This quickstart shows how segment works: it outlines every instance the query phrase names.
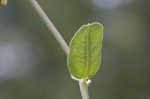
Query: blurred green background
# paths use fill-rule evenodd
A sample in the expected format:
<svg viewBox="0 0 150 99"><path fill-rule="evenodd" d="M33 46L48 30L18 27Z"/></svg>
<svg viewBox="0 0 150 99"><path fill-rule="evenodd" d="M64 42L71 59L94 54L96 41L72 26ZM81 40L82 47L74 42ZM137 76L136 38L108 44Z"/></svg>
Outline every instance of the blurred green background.
<svg viewBox="0 0 150 99"><path fill-rule="evenodd" d="M150 1L148 0L38 0L41 6L52 20L66 41L69 42L77 29L82 25L95 21L98 21L104 24L103 58L103 64L97 74L92 79L92 83L89 88L89 92L91 99L150 99L150 51L149 53L150 47ZM66 64L66 56L53 36L49 31L28 0L8 0L8 6L0 9L0 99L81 99L81 98L77 82L70 79Z"/></svg>

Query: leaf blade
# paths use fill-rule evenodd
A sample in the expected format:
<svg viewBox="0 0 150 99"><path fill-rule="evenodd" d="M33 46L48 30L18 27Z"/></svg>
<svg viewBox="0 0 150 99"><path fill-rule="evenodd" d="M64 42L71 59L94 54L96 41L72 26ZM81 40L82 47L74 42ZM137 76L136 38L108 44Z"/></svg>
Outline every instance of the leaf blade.
<svg viewBox="0 0 150 99"><path fill-rule="evenodd" d="M79 79L82 78L88 78L94 75L97 71L98 70L101 63L101 52L102 48L103 30L103 25L97 22L94 22L94 23L86 25L84 25L76 32L74 37L73 38L70 43L70 49L68 57L68 66L69 70L72 75L73 76Z"/></svg>

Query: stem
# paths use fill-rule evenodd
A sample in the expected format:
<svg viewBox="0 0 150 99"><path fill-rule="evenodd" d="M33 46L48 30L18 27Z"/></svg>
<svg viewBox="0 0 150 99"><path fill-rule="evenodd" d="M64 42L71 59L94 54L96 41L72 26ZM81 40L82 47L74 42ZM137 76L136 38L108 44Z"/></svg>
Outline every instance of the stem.
<svg viewBox="0 0 150 99"><path fill-rule="evenodd" d="M88 84L86 80L87 79L83 79L79 80L80 94L81 92L82 99L89 99L88 92Z"/></svg>
<svg viewBox="0 0 150 99"><path fill-rule="evenodd" d="M63 38L60 33L56 28L52 22L48 17L44 11L40 6L36 0L30 0L33 6L39 15L41 17L48 28L54 36L62 48L67 55L69 52L69 48L67 44Z"/></svg>
<svg viewBox="0 0 150 99"><path fill-rule="evenodd" d="M41 17L48 28L54 36L62 48L66 54L67 56L69 52L69 48L67 44L63 38L60 33L56 28L52 22L48 17L44 11L40 6L36 0L30 0L33 6L39 15ZM83 99L89 99L88 92L88 86L87 79L82 79L80 80L79 81L80 91L82 98Z"/></svg>

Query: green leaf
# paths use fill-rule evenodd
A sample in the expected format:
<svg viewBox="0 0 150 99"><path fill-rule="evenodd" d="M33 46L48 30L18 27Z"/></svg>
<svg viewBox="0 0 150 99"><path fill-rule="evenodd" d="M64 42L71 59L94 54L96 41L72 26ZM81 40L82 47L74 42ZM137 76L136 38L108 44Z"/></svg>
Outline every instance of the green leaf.
<svg viewBox="0 0 150 99"><path fill-rule="evenodd" d="M90 24L84 25L76 32L73 38L70 43L70 48L68 58L68 67L70 72L73 77L80 79L87 79L93 76L98 70L101 64L102 49L103 31L103 25L97 22L95 22Z"/></svg>

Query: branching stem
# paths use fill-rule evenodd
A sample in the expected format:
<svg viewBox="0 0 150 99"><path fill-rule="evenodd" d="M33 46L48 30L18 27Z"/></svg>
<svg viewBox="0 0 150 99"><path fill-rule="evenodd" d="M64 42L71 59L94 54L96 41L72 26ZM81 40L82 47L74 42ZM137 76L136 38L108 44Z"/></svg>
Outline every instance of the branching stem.
<svg viewBox="0 0 150 99"><path fill-rule="evenodd" d="M63 38L60 33L56 28L52 22L41 7L40 6L36 0L30 0L33 6L39 15L41 17L48 28L54 36L62 48L66 54L67 56L69 52L69 48L67 44ZM79 82L80 90L82 98L83 99L89 99L88 92L88 84L86 80L87 79L83 79L79 80Z"/></svg>

